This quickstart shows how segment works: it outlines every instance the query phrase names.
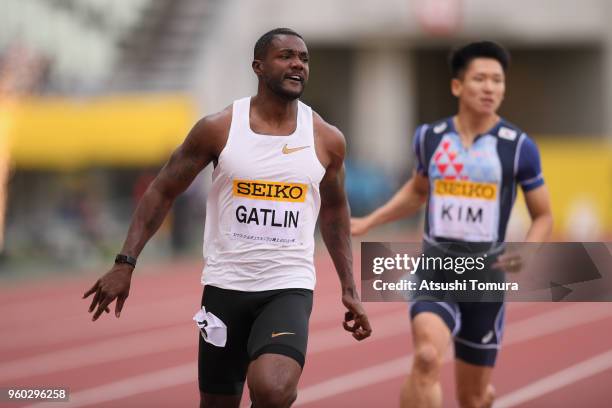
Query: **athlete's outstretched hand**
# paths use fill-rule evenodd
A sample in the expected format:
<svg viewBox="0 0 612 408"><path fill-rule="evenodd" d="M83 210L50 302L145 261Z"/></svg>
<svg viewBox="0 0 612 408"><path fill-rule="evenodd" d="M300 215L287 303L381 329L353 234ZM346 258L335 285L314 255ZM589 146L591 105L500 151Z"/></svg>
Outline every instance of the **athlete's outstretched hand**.
<svg viewBox="0 0 612 408"><path fill-rule="evenodd" d="M91 313L97 308L92 319L93 321L97 320L103 311L110 312L108 307L111 302L117 299L115 310L116 317L119 318L125 301L128 298L131 281L131 276L134 268L127 264L117 264L108 272L104 275L87 291L83 294L83 299L88 297L94 293L94 296L88 312Z"/></svg>
<svg viewBox="0 0 612 408"><path fill-rule="evenodd" d="M350 224L351 234L356 236L365 234L369 231L371 227L369 221L366 217L356 217L350 219Z"/></svg>
<svg viewBox="0 0 612 408"><path fill-rule="evenodd" d="M357 340L360 341L370 336L372 332L372 330L367 316L359 298L355 295L343 295L342 300L343 303L348 310L345 314L343 324L344 329L352 333L353 337ZM348 324L353 321L353 325Z"/></svg>

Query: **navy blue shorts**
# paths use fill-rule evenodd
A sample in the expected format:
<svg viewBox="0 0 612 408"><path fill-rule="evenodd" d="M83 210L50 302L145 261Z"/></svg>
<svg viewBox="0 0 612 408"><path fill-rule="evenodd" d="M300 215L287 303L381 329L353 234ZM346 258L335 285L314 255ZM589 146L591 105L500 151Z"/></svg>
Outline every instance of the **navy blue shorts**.
<svg viewBox="0 0 612 408"><path fill-rule="evenodd" d="M410 313L412 319L421 312L430 312L436 314L445 322L453 337L456 358L471 364L483 366L494 366L498 352L501 346L504 326L505 304L501 302L467 302L433 301L419 300L411 304Z"/></svg>

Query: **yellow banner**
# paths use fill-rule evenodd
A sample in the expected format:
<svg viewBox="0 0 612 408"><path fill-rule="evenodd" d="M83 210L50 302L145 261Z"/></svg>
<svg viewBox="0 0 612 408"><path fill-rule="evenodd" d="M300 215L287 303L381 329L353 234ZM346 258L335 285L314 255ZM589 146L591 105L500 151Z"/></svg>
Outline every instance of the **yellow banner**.
<svg viewBox="0 0 612 408"><path fill-rule="evenodd" d="M195 106L189 97L182 95L124 95L80 100L56 98L36 98L23 101L12 111L12 119L10 151L11 159L18 168L69 169L78 167L108 165L113 166L143 166L158 165L166 161L171 153L183 140L196 118Z"/></svg>

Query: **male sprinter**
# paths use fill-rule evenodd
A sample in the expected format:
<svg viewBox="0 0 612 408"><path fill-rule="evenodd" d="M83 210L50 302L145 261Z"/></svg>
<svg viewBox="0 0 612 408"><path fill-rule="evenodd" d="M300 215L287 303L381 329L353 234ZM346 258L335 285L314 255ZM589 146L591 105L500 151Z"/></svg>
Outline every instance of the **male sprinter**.
<svg viewBox="0 0 612 408"><path fill-rule="evenodd" d="M452 72L451 91L458 100L458 113L452 117L418 127L413 141L418 166L412 178L384 205L366 217L352 220L352 232L356 235L366 233L370 228L414 214L427 202L427 212L423 247L426 253L445 253L439 248L451 245L466 247L465 243L486 249L490 258L500 251L515 196L517 183L522 187L532 223L526 237L527 242L541 242L548 238L553 225L547 189L542 177L538 150L533 141L517 127L498 116L497 111L505 94L505 76L509 63L509 54L500 46L491 42L476 42L457 49L451 54L450 67ZM415 354L411 373L402 389L401 407L441 407L442 401L439 374L444 356L452 337L455 345L457 396L461 407L490 407L494 399L494 390L490 383L491 374L501 342L504 314L503 302L487 303L436 302L418 300L411 305L412 329ZM520 261L514 254L500 255L493 267L508 271L518 269ZM480 193L488 191L486 197Z"/></svg>
<svg viewBox="0 0 612 408"><path fill-rule="evenodd" d="M304 363L315 276L313 261L315 224L320 211L320 229L340 279L343 303L347 309L344 326L358 341L368 337L372 331L355 287L352 270L349 211L343 187L345 140L342 134L299 100L309 76L309 54L302 36L289 29L275 29L263 35L255 45L252 67L258 78L257 95L238 100L224 110L200 120L174 153L145 193L135 213L122 250L113 268L98 280L83 296L95 295L89 309L95 321L112 301L116 299L115 315L119 316L129 292L131 277L137 256L160 225L174 200L210 162L214 163L212 190L208 196L204 242L205 267L202 278L204 286L202 305L212 317L205 321L199 347L199 383L202 407L238 407L246 378L254 407L289 407L297 396L297 386ZM227 326L226 338L212 339L212 329Z"/></svg>

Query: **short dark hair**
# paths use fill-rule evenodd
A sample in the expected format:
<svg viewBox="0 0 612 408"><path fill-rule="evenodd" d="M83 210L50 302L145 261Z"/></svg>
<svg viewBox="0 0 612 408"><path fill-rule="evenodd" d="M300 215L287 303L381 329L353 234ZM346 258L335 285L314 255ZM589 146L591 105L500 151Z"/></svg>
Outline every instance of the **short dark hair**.
<svg viewBox="0 0 612 408"><path fill-rule="evenodd" d="M478 58L491 58L497 60L501 65L505 73L510 65L510 56L507 50L497 43L490 41L482 41L480 42L474 42L455 49L449 54L449 64L451 72L453 78L459 78L465 71L473 59Z"/></svg>
<svg viewBox="0 0 612 408"><path fill-rule="evenodd" d="M273 39L278 35L292 35L298 37L303 40L303 38L300 34L293 30L288 28L275 28L262 35L255 44L254 49L254 59L262 59L265 55Z"/></svg>

